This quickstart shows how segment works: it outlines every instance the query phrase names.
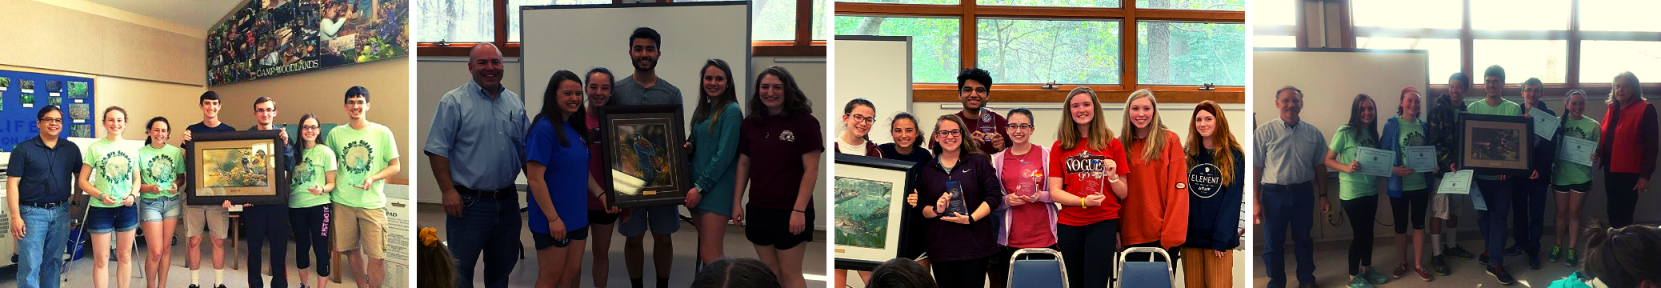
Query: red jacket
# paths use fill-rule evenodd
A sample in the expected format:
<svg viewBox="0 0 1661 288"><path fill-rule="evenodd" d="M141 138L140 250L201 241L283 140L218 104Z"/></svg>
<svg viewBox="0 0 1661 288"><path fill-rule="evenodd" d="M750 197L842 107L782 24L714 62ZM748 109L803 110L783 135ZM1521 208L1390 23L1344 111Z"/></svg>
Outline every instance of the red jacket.
<svg viewBox="0 0 1661 288"><path fill-rule="evenodd" d="M1605 138L1599 144L1596 154L1599 160L1597 164L1611 172L1620 173L1637 173L1641 178L1648 179L1655 170L1655 160L1657 156L1657 123L1657 116L1654 106L1646 101L1629 101L1626 105L1618 106L1611 104L1602 123L1601 132Z"/></svg>

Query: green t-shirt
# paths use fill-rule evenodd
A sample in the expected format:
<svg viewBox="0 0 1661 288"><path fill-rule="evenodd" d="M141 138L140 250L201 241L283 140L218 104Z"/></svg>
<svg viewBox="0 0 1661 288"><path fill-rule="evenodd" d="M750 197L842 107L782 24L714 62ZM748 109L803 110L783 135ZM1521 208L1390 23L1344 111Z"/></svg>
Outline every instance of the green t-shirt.
<svg viewBox="0 0 1661 288"><path fill-rule="evenodd" d="M1343 124L1335 133L1329 145L1329 149L1337 153L1337 161L1342 164L1347 165L1354 161L1361 147L1377 148L1376 140L1367 138L1357 134L1368 132ZM1377 176L1355 173L1340 172L1340 200L1348 200L1377 194Z"/></svg>
<svg viewBox="0 0 1661 288"><path fill-rule="evenodd" d="M337 172L338 165L334 152L327 145L317 145L310 149L305 149L301 154L302 159L296 165L292 179L291 193L288 204L292 208L305 208L331 203L331 192L325 190L323 195L313 195L309 190L313 187L320 189L326 184L326 172Z"/></svg>
<svg viewBox="0 0 1661 288"><path fill-rule="evenodd" d="M1398 131L1397 147L1402 147L1405 152L1405 147L1414 146L1425 146L1427 141L1422 121L1417 121L1409 122L1400 116L1396 116ZM1401 182L1403 191L1411 191L1427 189L1425 174L1432 171L1418 171L1402 178ZM1404 164L1406 160L1406 153L1399 153Z"/></svg>
<svg viewBox="0 0 1661 288"><path fill-rule="evenodd" d="M1591 167L1564 160L1557 159L1554 166L1553 185L1572 185L1588 183L1592 180ZM1562 128L1564 137L1571 137L1598 142L1600 138L1600 123L1590 117L1584 117L1579 120L1567 119Z"/></svg>
<svg viewBox="0 0 1661 288"><path fill-rule="evenodd" d="M135 160L136 152L130 151L116 142L106 139L101 139L88 147L86 156L83 160L84 164L92 167L91 171L90 180L95 188L105 195L111 196L118 202L114 204L107 204L97 199L90 201L92 207L107 208L123 207L120 202L134 191L135 179L132 178L136 170Z"/></svg>
<svg viewBox="0 0 1661 288"><path fill-rule="evenodd" d="M325 145L335 149L338 165L336 188L331 198L334 203L357 208L376 209L383 208L387 202L383 189L385 181L376 181L366 189L356 187L368 178L384 169L391 160L398 159L398 149L392 131L381 124L370 123L364 130L353 129L350 125L337 126L329 131Z"/></svg>
<svg viewBox="0 0 1661 288"><path fill-rule="evenodd" d="M1502 98L1502 102L1497 106L1489 106L1485 98L1476 100L1468 104L1467 111L1472 114L1511 116L1518 116L1523 115L1523 110L1519 104ZM1486 180L1499 180L1498 176L1494 175L1479 175L1475 178Z"/></svg>
<svg viewBox="0 0 1661 288"><path fill-rule="evenodd" d="M162 148L154 148L148 144L138 149L138 160L142 184L152 184L157 186L159 190L157 193L141 193L141 199L152 200L164 197L171 197L176 196L178 191L174 187L175 183L184 180L178 176L186 173L182 149L176 146L166 145Z"/></svg>

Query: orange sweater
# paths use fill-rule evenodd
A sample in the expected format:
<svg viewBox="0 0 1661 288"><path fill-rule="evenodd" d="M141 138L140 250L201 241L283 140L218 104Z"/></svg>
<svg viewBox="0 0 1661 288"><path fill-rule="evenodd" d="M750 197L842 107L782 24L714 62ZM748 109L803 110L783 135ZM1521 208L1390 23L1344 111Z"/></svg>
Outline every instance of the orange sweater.
<svg viewBox="0 0 1661 288"><path fill-rule="evenodd" d="M1150 137L1166 137L1165 146L1158 160L1148 161L1141 154L1148 141L1133 140L1127 153L1130 171L1127 197L1122 200L1122 238L1124 246L1159 241L1161 247L1169 248L1182 245L1186 238L1188 209L1187 172L1186 157L1182 150L1180 138L1172 131L1160 130Z"/></svg>

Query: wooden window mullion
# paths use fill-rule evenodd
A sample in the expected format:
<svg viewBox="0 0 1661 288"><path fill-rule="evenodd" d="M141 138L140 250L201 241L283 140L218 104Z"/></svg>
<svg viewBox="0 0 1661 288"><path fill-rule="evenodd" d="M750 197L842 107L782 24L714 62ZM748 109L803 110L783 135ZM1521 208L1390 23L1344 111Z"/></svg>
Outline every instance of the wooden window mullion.
<svg viewBox="0 0 1661 288"><path fill-rule="evenodd" d="M1569 26L1569 35L1566 59L1567 60L1566 83L1568 87L1578 87L1580 82L1581 46L1582 38L1580 28L1579 0L1573 0L1571 6L1571 14Z"/></svg>
<svg viewBox="0 0 1661 288"><path fill-rule="evenodd" d="M1137 51L1136 51L1138 35L1137 34L1137 10L1135 6L1135 1L1123 1L1124 17L1121 21L1121 33L1120 37L1121 63L1121 90L1128 91L1133 91L1137 86Z"/></svg>
<svg viewBox="0 0 1661 288"><path fill-rule="evenodd" d="M976 13L977 5L976 0L961 0L962 10L963 14L961 18L960 29L960 56L962 63L962 68L959 70L979 67L976 64L978 57L978 21Z"/></svg>

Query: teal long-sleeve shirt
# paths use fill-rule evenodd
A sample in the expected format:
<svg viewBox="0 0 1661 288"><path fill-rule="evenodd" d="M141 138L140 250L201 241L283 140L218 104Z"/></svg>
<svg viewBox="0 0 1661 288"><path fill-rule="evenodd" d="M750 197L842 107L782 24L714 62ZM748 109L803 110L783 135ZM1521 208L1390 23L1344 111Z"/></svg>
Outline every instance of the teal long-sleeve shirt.
<svg viewBox="0 0 1661 288"><path fill-rule="evenodd" d="M733 191L734 191L738 141L743 116L740 107L736 104L729 104L716 117L692 124L691 140L694 150L692 157L692 176L696 185L702 189L703 198L695 208L723 215L731 215ZM714 121L714 129L711 129L710 121Z"/></svg>

